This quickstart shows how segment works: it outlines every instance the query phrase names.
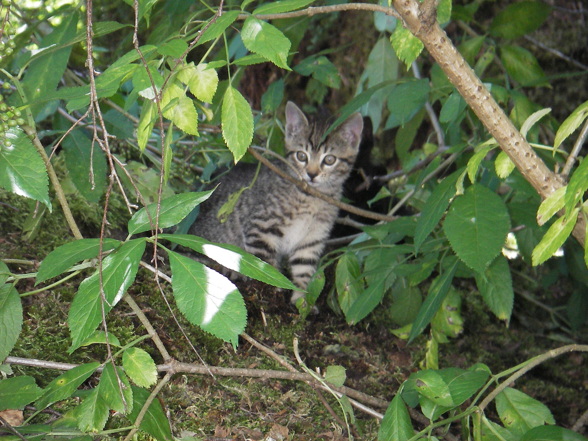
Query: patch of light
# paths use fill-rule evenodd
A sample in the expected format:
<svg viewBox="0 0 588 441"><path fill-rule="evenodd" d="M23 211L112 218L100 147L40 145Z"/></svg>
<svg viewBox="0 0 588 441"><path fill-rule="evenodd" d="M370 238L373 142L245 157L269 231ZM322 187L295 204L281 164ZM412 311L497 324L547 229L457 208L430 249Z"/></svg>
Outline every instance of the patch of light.
<svg viewBox="0 0 588 441"><path fill-rule="evenodd" d="M242 256L235 252L215 245L209 244L205 244L202 248L205 255L229 269L238 272L240 269L240 263Z"/></svg>
<svg viewBox="0 0 588 441"><path fill-rule="evenodd" d="M513 232L509 232L506 239L505 243L502 249L502 254L508 259L512 260L517 258L520 254L516 237Z"/></svg>
<svg viewBox="0 0 588 441"><path fill-rule="evenodd" d="M553 255L555 257L561 257L565 255L564 250L561 246Z"/></svg>
<svg viewBox="0 0 588 441"><path fill-rule="evenodd" d="M219 273L205 266L206 282L205 309L202 321L202 326L209 324L220 310L228 295L235 291L236 291L236 286L225 277Z"/></svg>

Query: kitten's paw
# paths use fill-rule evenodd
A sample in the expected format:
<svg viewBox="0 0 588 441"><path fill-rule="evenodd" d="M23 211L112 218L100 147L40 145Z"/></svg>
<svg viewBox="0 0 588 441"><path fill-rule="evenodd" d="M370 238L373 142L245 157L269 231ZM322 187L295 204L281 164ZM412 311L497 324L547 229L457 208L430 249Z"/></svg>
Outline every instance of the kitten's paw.
<svg viewBox="0 0 588 441"><path fill-rule="evenodd" d="M292 291L291 302L301 313L315 315L319 313L319 309L314 305L310 307L306 301L305 297L305 293L298 291Z"/></svg>

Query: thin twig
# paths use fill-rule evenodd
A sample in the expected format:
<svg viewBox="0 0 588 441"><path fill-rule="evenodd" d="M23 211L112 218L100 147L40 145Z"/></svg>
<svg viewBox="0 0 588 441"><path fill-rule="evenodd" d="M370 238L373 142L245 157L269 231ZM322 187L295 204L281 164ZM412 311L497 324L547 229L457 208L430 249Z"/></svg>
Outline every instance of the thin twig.
<svg viewBox="0 0 588 441"><path fill-rule="evenodd" d="M563 178L567 178L573 166L576 161L580 151L581 150L588 135L588 119L584 124L582 129L576 141L561 173Z"/></svg>
<svg viewBox="0 0 588 441"><path fill-rule="evenodd" d="M380 12L393 17L400 18L398 14L394 9L376 4L360 3L349 3L345 4L339 4L327 6L315 7L311 7L301 10L283 13L254 15L257 18L263 20L269 20L300 17L303 16L313 16L319 14L324 14L336 12L351 11L367 11ZM240 14L238 17L239 20L244 20L250 17L250 14Z"/></svg>
<svg viewBox="0 0 588 441"><path fill-rule="evenodd" d="M557 57L562 59L584 70L588 70L588 66L566 55L560 51L556 49L552 48L529 36L525 34L524 38L529 41L535 45Z"/></svg>
<svg viewBox="0 0 588 441"><path fill-rule="evenodd" d="M20 439L24 441L28 440L20 433L7 421L1 416L0 417L0 422L7 430Z"/></svg>
<svg viewBox="0 0 588 441"><path fill-rule="evenodd" d="M500 393L515 381L522 376L535 367L551 359L559 356L565 353L577 351L578 352L588 352L588 345L581 345L573 344L557 348L537 356L524 363L520 368L505 380L490 393L480 404L478 412L483 413L488 404L494 400L499 393Z"/></svg>

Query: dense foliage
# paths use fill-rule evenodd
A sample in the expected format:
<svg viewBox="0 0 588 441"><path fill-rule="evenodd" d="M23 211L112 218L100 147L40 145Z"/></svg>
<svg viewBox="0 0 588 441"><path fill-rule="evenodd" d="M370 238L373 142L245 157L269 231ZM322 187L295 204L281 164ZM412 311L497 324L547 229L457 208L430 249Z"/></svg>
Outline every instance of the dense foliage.
<svg viewBox="0 0 588 441"><path fill-rule="evenodd" d="M553 81L523 39L549 21L554 8L540 1L512 2L489 19L482 18L492 7L483 0L451 5L451 0L419 4L431 10L473 70L553 175L544 175L558 184L550 195L538 194L525 168L516 168L513 153L488 133L493 123L473 112L442 64L432 59L387 3L358 5L329 3L318 10L313 0L223 2L220 7L180 0L105 2L3 2L1 7L0 184L3 198L14 194L32 201L29 218L20 233L34 239L45 219L62 209L73 237L43 257L35 273L21 274L10 265L22 263L6 255L0 263L0 362L7 358L19 339L23 317L22 298L40 291L24 281L54 287L84 273L69 308L70 354L93 345L106 345L108 357L78 365L41 388L32 376L11 376L8 358L0 385L0 411L34 404L36 413L76 395L84 399L53 424L20 427L20 433L44 440L56 433L72 438L87 434L134 434L138 428L158 440L172 439L171 427L156 396L174 371L159 379L155 359L141 346L144 336L122 343L108 330L107 316L123 299L149 328L149 323L128 293L141 265L170 285L177 308L190 323L236 347L247 323L247 309L237 286L215 270L177 251L176 245L191 250L248 277L287 290L295 286L276 269L239 249L184 234L211 191L214 172L229 164L258 156L256 143L281 153L281 112L287 96L305 102L308 112L325 105L337 113L332 128L357 111L370 118L376 145L368 146L355 187L345 197L364 209L344 223L358 229L325 256L298 310L304 318L319 301L351 325L367 320L374 311L394 335L411 343L418 337L427 341L422 368L405 381L387 409L378 436L380 440L435 439L433 429L460 420L462 432L477 440L586 439L557 425L547 406L508 385L536 364L570 350L586 350L585 346L570 346L497 374L481 363L468 368L440 368L439 346L463 332L462 300L479 292L489 312L507 325L512 317L517 287L535 277L537 289L563 284L564 312L556 315L568 343L585 340L588 315L588 256L585 238L588 162L580 155L588 118L588 102L574 102L556 114L535 98ZM341 15L372 16L362 32L337 28ZM407 408L418 408L431 424L417 434ZM107 426L112 411L125 415L133 428ZM316 381L342 386L346 377L334 367L331 375ZM165 363L171 359L153 328L147 329ZM483 412L494 399L500 425ZM71 213L72 201L82 201L88 214ZM353 412L344 396L340 401L346 423ZM79 387L95 374L99 379L90 387ZM177 226L174 234L162 231ZM230 214L231 200L223 209Z"/></svg>

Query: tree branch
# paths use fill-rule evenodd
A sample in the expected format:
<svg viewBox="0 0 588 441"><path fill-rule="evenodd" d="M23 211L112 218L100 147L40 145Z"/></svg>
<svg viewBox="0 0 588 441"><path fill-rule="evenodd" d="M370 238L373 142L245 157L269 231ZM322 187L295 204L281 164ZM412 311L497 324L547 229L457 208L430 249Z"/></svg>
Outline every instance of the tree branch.
<svg viewBox="0 0 588 441"><path fill-rule="evenodd" d="M393 3L396 10L400 15L405 25L415 36L421 40L431 55L438 63L450 81L456 88L489 132L497 141L526 179L544 199L564 185L563 180L549 169L538 156L493 98L489 91L480 80L455 47L445 32L436 21L432 24L422 18L428 13L417 0L394 0ZM579 217L573 232L574 236L584 247L586 226L584 217Z"/></svg>

